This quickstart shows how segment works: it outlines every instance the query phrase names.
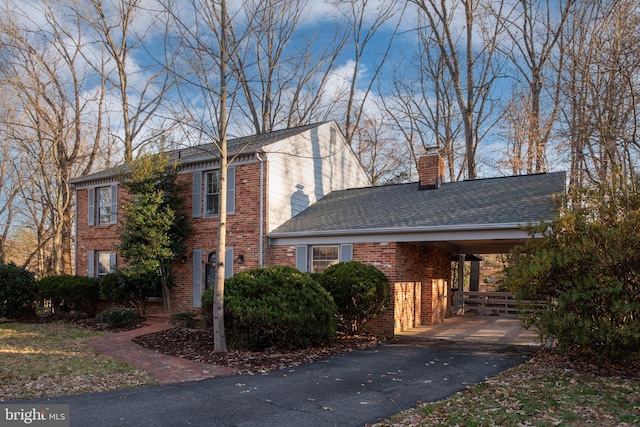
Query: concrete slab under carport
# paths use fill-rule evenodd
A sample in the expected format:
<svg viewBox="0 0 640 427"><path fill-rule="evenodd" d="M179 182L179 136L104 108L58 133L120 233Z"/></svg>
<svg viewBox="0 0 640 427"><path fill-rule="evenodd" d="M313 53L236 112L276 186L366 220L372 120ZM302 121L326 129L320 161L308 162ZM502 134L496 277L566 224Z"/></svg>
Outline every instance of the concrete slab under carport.
<svg viewBox="0 0 640 427"><path fill-rule="evenodd" d="M485 316L473 314L446 317L443 322L430 326L419 326L394 334L399 337L408 337L465 342L473 342L506 345L540 346L537 331L533 328L525 329L520 320L516 318L493 316Z"/></svg>

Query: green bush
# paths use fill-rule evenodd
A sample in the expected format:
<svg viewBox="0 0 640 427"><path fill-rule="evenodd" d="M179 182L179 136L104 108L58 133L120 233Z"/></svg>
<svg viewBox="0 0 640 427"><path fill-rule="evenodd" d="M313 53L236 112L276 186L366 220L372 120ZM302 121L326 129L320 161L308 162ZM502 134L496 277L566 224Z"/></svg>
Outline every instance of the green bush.
<svg viewBox="0 0 640 427"><path fill-rule="evenodd" d="M291 267L271 267L241 272L225 281L224 313L225 319L225 331L230 347L259 351L270 347L293 349L325 344L335 336L335 305L330 295L316 282L306 275ZM210 326L213 298L213 289L208 289L202 297L203 312Z"/></svg>
<svg viewBox="0 0 640 427"><path fill-rule="evenodd" d="M17 266L13 263L8 264L0 264L0 318L13 318L21 316L29 316L35 314L35 303L38 291L38 287L34 275L25 269Z"/></svg>
<svg viewBox="0 0 640 427"><path fill-rule="evenodd" d="M69 312L74 310L84 312L90 317L95 317L98 302L100 298L99 291L99 279L82 276L62 275L60 276L50 276L43 278L38 281L39 291L40 298L51 299L55 311Z"/></svg>
<svg viewBox="0 0 640 427"><path fill-rule="evenodd" d="M170 317L172 325L176 325L180 327L193 328L196 322L196 313L187 311L183 312L172 313Z"/></svg>
<svg viewBox="0 0 640 427"><path fill-rule="evenodd" d="M373 266L354 261L339 263L331 266L319 277L318 281L329 293L333 298L337 306L338 328L349 334L355 334L360 332L366 323L385 310L388 304L390 292L390 284L385 274Z"/></svg>
<svg viewBox="0 0 640 427"><path fill-rule="evenodd" d="M534 309L526 320L528 324L536 326L543 340L554 345L562 353L588 355L599 363L620 362L640 356L640 195L635 192L602 187L573 194L573 200L566 200L561 214L550 223L527 228L531 235L545 236L545 239L531 239L523 246L514 249L511 254L505 282L518 298L525 300L544 300L549 302L549 309Z"/></svg>
<svg viewBox="0 0 640 427"><path fill-rule="evenodd" d="M142 316L135 309L119 307L107 309L99 313L96 318L100 323L104 323L114 327L129 327L134 326L142 320Z"/></svg>
<svg viewBox="0 0 640 427"><path fill-rule="evenodd" d="M158 284L158 278L157 274L153 273L145 275L138 275L126 269L119 269L102 278L99 285L100 295L103 299L108 300L128 308L134 308L140 313L144 315L145 311L145 303L149 297L155 294Z"/></svg>

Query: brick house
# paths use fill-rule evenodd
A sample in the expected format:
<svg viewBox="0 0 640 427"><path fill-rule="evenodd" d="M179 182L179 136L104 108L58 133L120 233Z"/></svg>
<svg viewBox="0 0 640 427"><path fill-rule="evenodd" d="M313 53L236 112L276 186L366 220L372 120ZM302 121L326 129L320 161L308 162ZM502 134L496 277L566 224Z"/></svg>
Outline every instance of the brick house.
<svg viewBox="0 0 640 427"><path fill-rule="evenodd" d="M529 222L537 222L553 214L552 195L564 191L564 173L556 173L444 183L444 161L435 153L428 153L419 160L419 183L372 187L368 178L335 122L324 122L260 135L233 139L228 142L231 164L229 171L226 266L228 277L241 270L271 265L290 265L304 271L320 271L338 261L356 260L375 265L387 275L393 284L392 307L370 325L373 330L387 335L415 325L438 323L446 315L451 291L451 258L460 254L501 252L529 237L518 227ZM188 241L188 252L174 265L175 285L171 292L173 311L198 310L202 291L213 284L216 258L218 157L212 144L171 151L169 156L183 165L178 180L188 188L187 201L193 231ZM110 271L120 263L115 248L119 245L120 221L117 204L126 196L115 180L116 170L112 169L74 179L77 205L76 238L76 274L100 277ZM146 309L151 313L163 310L162 300L153 298Z"/></svg>

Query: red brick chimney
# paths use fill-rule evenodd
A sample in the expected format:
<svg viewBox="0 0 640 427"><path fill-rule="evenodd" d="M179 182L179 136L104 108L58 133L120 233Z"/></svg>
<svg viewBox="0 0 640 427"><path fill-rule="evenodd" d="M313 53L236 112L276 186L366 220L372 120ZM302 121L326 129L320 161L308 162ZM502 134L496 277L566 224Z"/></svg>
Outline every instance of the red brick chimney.
<svg viewBox="0 0 640 427"><path fill-rule="evenodd" d="M419 187L420 190L429 189L434 189L439 188L444 181L445 177L445 163L443 158L439 154L436 147L432 147L427 150L427 152L419 158L418 163Z"/></svg>

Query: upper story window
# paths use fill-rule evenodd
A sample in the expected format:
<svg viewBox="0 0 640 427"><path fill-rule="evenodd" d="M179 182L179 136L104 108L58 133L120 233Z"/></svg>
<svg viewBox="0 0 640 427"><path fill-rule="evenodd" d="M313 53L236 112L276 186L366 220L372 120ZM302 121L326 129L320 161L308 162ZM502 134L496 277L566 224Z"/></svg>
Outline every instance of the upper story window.
<svg viewBox="0 0 640 427"><path fill-rule="evenodd" d="M220 175L219 171L205 173L205 216L213 216L218 214L219 208L219 203L220 193L219 189L220 185Z"/></svg>
<svg viewBox="0 0 640 427"><path fill-rule="evenodd" d="M102 187L97 189L98 209L98 224L106 224L110 223L111 219L112 201L112 194L111 187Z"/></svg>
<svg viewBox="0 0 640 427"><path fill-rule="evenodd" d="M217 216L219 214L220 192L220 170L215 171L197 172L193 173L192 190L192 217L197 218L204 216L207 217ZM226 201L227 205L227 214L235 214L236 185L236 167L232 166L227 169L227 197Z"/></svg>
<svg viewBox="0 0 640 427"><path fill-rule="evenodd" d="M88 188L88 226L98 225L113 224L117 223L117 184L103 187Z"/></svg>

